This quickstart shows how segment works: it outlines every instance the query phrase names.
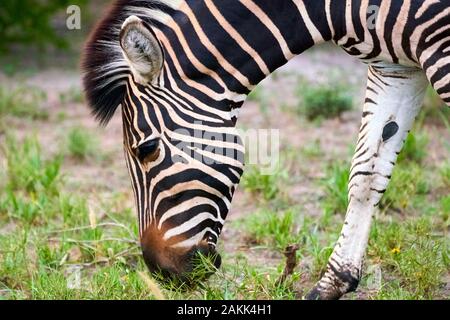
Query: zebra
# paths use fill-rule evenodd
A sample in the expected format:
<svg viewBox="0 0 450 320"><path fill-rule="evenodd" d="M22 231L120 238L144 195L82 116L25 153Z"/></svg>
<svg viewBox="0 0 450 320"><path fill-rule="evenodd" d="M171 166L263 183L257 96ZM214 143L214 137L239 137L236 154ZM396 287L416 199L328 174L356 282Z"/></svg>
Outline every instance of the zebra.
<svg viewBox="0 0 450 320"><path fill-rule="evenodd" d="M236 188L244 169L244 146L235 126L239 109L255 86L277 69L309 48L330 41L368 65L367 88L358 140L351 166L348 189L349 202L344 224L323 276L306 295L304 299L336 299L356 289L362 276L362 268L372 219L389 181L398 155L422 104L426 88L430 83L445 102L450 105L450 0L194 0L119 0L114 3L87 40L82 59L84 89L90 109L101 124L105 126L119 107L122 115L124 152L134 194L139 222L139 236L144 260L150 271L160 271L169 277L182 278L194 269L194 258L199 252L212 257L217 268L221 262L216 246ZM228 152L214 152L217 147Z"/></svg>

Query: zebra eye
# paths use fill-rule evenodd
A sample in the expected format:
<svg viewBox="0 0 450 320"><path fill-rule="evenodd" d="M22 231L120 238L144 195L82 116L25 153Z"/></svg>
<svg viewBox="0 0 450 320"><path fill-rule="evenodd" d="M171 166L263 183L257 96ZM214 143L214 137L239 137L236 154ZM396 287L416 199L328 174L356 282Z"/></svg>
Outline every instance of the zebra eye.
<svg viewBox="0 0 450 320"><path fill-rule="evenodd" d="M139 146L138 146L136 151L138 159L142 162L148 162L156 160L159 156L160 152L159 143L159 139L155 139L147 141Z"/></svg>

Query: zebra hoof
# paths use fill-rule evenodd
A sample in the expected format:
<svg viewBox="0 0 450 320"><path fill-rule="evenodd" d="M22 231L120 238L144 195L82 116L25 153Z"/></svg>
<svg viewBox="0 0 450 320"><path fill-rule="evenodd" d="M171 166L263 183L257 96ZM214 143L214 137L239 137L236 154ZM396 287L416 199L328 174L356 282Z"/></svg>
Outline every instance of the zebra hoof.
<svg viewBox="0 0 450 320"><path fill-rule="evenodd" d="M343 295L344 294L337 290L326 290L320 289L317 285L305 296L305 300L336 300L340 299Z"/></svg>
<svg viewBox="0 0 450 320"><path fill-rule="evenodd" d="M355 291L359 284L360 276L359 268L355 268L350 265L346 265L346 267L343 271L339 271L334 268L332 268L327 271L322 279L325 279L325 281L320 281L316 285L305 297L306 300L337 300L341 298L344 294ZM359 276L354 276L353 274L357 274Z"/></svg>

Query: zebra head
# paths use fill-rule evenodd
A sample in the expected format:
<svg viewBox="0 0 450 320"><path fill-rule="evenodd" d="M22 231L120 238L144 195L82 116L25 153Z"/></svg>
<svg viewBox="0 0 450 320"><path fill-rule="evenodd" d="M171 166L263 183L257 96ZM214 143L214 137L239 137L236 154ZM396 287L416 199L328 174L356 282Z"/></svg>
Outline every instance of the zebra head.
<svg viewBox="0 0 450 320"><path fill-rule="evenodd" d="M184 279L195 267L197 253L212 257L217 268L222 260L216 252L216 245L229 209L233 194L243 171L243 146L235 128L235 119L231 116L230 105L234 102L227 99L216 99L201 91L210 79L198 79L197 85L191 79L193 70L185 70L180 67L181 61L187 58L174 53L176 49L167 38L161 39L162 33L153 26L158 22L127 14L127 9L116 7L99 26L88 41L84 57L84 85L88 101L94 113L101 122L106 124L112 116L116 108L120 106L122 115L125 157L133 188L139 221L140 241L144 259L150 271L161 271L166 275Z"/></svg>

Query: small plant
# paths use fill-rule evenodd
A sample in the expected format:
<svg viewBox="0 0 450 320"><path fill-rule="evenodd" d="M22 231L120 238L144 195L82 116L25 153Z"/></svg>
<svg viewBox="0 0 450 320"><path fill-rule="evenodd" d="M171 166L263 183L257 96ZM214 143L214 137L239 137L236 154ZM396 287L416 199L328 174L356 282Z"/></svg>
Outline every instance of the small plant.
<svg viewBox="0 0 450 320"><path fill-rule="evenodd" d="M12 89L3 87L0 87L0 118L9 115L21 118L29 118L33 120L44 120L48 118L48 113L40 107L46 99L46 94L41 90L31 87L20 87Z"/></svg>
<svg viewBox="0 0 450 320"><path fill-rule="evenodd" d="M82 128L77 127L71 129L68 134L67 139L67 149L70 155L76 158L81 159L85 159L89 156L93 155L95 152L94 148L95 144L95 141L92 136L89 132Z"/></svg>
<svg viewBox="0 0 450 320"><path fill-rule="evenodd" d="M59 96L60 101L62 104L75 103L82 103L84 100L84 95L81 89L77 87L71 87L70 89L65 92L60 93Z"/></svg>
<svg viewBox="0 0 450 320"><path fill-rule="evenodd" d="M337 163L331 165L327 170L327 177L322 183L325 193L325 198L323 201L323 206L326 215L339 213L344 214L346 211L348 204L348 183L350 171L348 164L342 163Z"/></svg>
<svg viewBox="0 0 450 320"><path fill-rule="evenodd" d="M41 154L41 148L36 138L26 138L21 142L10 136L6 140L6 145L2 149L7 161L6 169L8 182L6 187L10 190L25 190L29 193L37 193L42 191L47 192L57 192L57 186L60 179L60 175L61 157L55 157L46 161Z"/></svg>
<svg viewBox="0 0 450 320"><path fill-rule="evenodd" d="M439 169L442 182L445 187L450 188L450 161L448 161Z"/></svg>
<svg viewBox="0 0 450 320"><path fill-rule="evenodd" d="M328 246L324 247L320 244L316 243L312 243L312 248L310 249L313 259L312 270L311 270L313 278L317 280L325 273L329 259L333 251L333 246Z"/></svg>
<svg viewBox="0 0 450 320"><path fill-rule="evenodd" d="M260 168L256 166L249 166L245 171L241 181L243 188L253 194L261 194L266 201L275 199L280 191L279 185L281 181L287 178L287 170L277 169L274 173L268 174L264 174Z"/></svg>
<svg viewBox="0 0 450 320"><path fill-rule="evenodd" d="M334 85L329 84L323 85L311 85L301 82L302 85L298 86L296 93L300 101L297 108L298 113L304 116L309 120L312 120L326 118L324 119L339 117L345 112L351 110L353 107L352 97L348 93L348 89L341 86L337 87Z"/></svg>
<svg viewBox="0 0 450 320"><path fill-rule="evenodd" d="M40 222L44 219L51 217L54 212L54 204L53 200L58 197L61 183L60 171L61 158L57 156L50 159L44 159L41 153L41 147L35 138L26 138L22 141L19 141L8 135L5 145L1 150L5 157L5 182L0 188L0 213L5 213L9 217L13 219L17 219L29 224L34 223L38 216Z"/></svg>
<svg viewBox="0 0 450 320"><path fill-rule="evenodd" d="M450 195L446 195L448 196L444 196L440 201L440 214L445 226L447 226L447 228L450 224Z"/></svg>
<svg viewBox="0 0 450 320"><path fill-rule="evenodd" d="M411 201L413 200L415 195L425 195L429 190L429 186L423 175L423 172L419 166L415 163L407 165L400 165L395 168L390 182L386 192L381 201L380 206L384 208L391 207L400 210L404 209L411 205Z"/></svg>
<svg viewBox="0 0 450 320"><path fill-rule="evenodd" d="M405 142L401 152L398 158L398 163L405 162L415 162L420 164L425 159L427 155L427 151L426 149L429 141L428 136L424 133L418 131L409 134Z"/></svg>
<svg viewBox="0 0 450 320"><path fill-rule="evenodd" d="M319 139L317 139L307 144L301 148L301 150L302 154L308 158L318 158L324 155L324 151L322 150L321 143Z"/></svg>
<svg viewBox="0 0 450 320"><path fill-rule="evenodd" d="M429 188L427 183L423 178L423 173L419 166L412 165L410 166L400 166L394 169L391 181L383 198L381 206L384 207L391 207L402 210L410 206L414 196L420 194L426 194Z"/></svg>
<svg viewBox="0 0 450 320"><path fill-rule="evenodd" d="M39 214L42 214L48 203L48 198L43 194L39 195L39 198L35 199L31 201L21 196L15 194L9 191L7 194L5 205L10 217L16 219L20 219L26 222L31 224Z"/></svg>
<svg viewBox="0 0 450 320"><path fill-rule="evenodd" d="M288 245L298 242L298 234L294 234L295 221L294 221L296 214L292 209L282 213L278 213L268 210L262 210L247 218L242 222L249 237L259 244L263 244L275 247L276 248L282 250Z"/></svg>

